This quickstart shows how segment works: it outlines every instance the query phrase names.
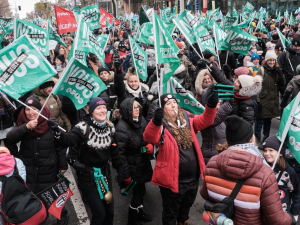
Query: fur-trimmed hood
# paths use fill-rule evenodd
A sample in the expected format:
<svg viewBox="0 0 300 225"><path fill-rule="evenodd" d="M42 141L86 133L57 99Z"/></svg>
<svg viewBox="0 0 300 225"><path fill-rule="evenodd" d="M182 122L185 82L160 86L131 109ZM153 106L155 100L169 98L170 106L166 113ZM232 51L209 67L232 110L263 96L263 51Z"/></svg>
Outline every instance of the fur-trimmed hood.
<svg viewBox="0 0 300 225"><path fill-rule="evenodd" d="M148 93L149 91L149 87L145 84L141 82L140 81L140 85L138 89L136 90L132 90L134 89L130 88L127 82L127 80L124 80L125 87L127 92L129 93L136 97L139 97L139 94L142 90L142 92L144 91Z"/></svg>
<svg viewBox="0 0 300 225"><path fill-rule="evenodd" d="M201 70L198 74L195 82L195 85L196 93L201 96L203 91L202 85L205 74L209 73L210 74L208 70L209 69L205 69ZM213 83L215 84L217 83L213 77L211 75Z"/></svg>
<svg viewBox="0 0 300 225"><path fill-rule="evenodd" d="M263 80L262 76L258 75L257 74L254 78L253 76L253 83L250 84L252 85L247 86L243 86L242 84L242 88L239 91L239 93L241 96L250 97L258 95L261 91L262 87L262 80ZM241 76L250 76L248 75L242 75L237 79L241 79Z"/></svg>

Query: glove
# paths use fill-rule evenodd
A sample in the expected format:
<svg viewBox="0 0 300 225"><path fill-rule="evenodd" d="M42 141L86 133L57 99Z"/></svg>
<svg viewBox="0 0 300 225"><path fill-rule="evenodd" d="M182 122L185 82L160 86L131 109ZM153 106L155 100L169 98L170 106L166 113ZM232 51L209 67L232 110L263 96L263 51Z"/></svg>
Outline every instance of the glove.
<svg viewBox="0 0 300 225"><path fill-rule="evenodd" d="M261 102L257 102L258 108L258 110L262 110L263 106L262 106Z"/></svg>
<svg viewBox="0 0 300 225"><path fill-rule="evenodd" d="M130 177L126 179L123 179L123 183L127 185L130 184L131 180L131 177Z"/></svg>
<svg viewBox="0 0 300 225"><path fill-rule="evenodd" d="M297 220L296 219L291 213L287 212L290 216L292 221L291 225L296 225L297 224Z"/></svg>
<svg viewBox="0 0 300 225"><path fill-rule="evenodd" d="M160 126L162 124L162 120L164 116L164 112L163 108L159 107L155 110L154 115L153 122L156 126Z"/></svg>
<svg viewBox="0 0 300 225"><path fill-rule="evenodd" d="M210 67L212 63L212 62L209 61L204 59L199 59L197 63L198 70L199 69L207 69L207 66Z"/></svg>
<svg viewBox="0 0 300 225"><path fill-rule="evenodd" d="M140 91L139 95L139 99L142 106L142 108L146 108L147 106L147 102L148 104L147 98L144 97Z"/></svg>
<svg viewBox="0 0 300 225"><path fill-rule="evenodd" d="M114 58L113 61L114 68L117 70L120 70L123 64L123 60L119 58Z"/></svg>
<svg viewBox="0 0 300 225"><path fill-rule="evenodd" d="M217 105L219 101L218 96L218 92L216 92L212 89L214 89L214 84L213 84L209 86L207 92L207 97L208 95L207 102L207 106L210 108L215 108Z"/></svg>
<svg viewBox="0 0 300 225"><path fill-rule="evenodd" d="M274 72L276 72L281 78L283 75L283 74L282 70L278 67L274 67Z"/></svg>
<svg viewBox="0 0 300 225"><path fill-rule="evenodd" d="M153 154L154 149L152 144L149 144L145 146L147 150L146 153L149 154Z"/></svg>
<svg viewBox="0 0 300 225"><path fill-rule="evenodd" d="M60 133L60 129L58 128L58 124L55 118L51 118L49 119L48 119L47 123L50 129L54 131L56 133Z"/></svg>

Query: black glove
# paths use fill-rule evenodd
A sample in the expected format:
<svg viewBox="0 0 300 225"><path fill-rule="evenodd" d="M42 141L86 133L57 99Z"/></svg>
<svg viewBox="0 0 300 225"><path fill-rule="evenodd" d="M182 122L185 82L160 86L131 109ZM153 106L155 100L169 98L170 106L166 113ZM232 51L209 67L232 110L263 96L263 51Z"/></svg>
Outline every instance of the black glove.
<svg viewBox="0 0 300 225"><path fill-rule="evenodd" d="M49 118L47 122L48 125L50 129L54 131L56 133L60 133L60 129L58 128L58 124L55 118Z"/></svg>
<svg viewBox="0 0 300 225"><path fill-rule="evenodd" d="M113 58L113 63L114 67L116 70L120 70L123 64L123 60L120 58Z"/></svg>
<svg viewBox="0 0 300 225"><path fill-rule="evenodd" d="M218 92L216 92L212 89L214 89L214 84L212 84L208 87L207 94L208 98L207 99L207 103L206 103L209 108L215 108L217 105L219 101L218 96Z"/></svg>
<svg viewBox="0 0 300 225"><path fill-rule="evenodd" d="M258 110L262 110L263 106L262 106L261 102L257 102L258 108Z"/></svg>
<svg viewBox="0 0 300 225"><path fill-rule="evenodd" d="M160 126L162 124L162 120L164 116L164 109L160 107L156 109L154 113L153 123L157 126Z"/></svg>
<svg viewBox="0 0 300 225"><path fill-rule="evenodd" d="M287 212L290 216L292 221L291 225L296 225L297 223L296 219L295 218L291 213Z"/></svg>
<svg viewBox="0 0 300 225"><path fill-rule="evenodd" d="M199 59L197 63L197 66L198 70L201 69L207 69L207 66L210 67L212 63L212 62L209 61L204 59Z"/></svg>
<svg viewBox="0 0 300 225"><path fill-rule="evenodd" d="M144 97L140 91L139 96L139 100L142 106L142 108L146 108L148 103L148 102L147 98Z"/></svg>
<svg viewBox="0 0 300 225"><path fill-rule="evenodd" d="M282 70L278 67L274 67L274 72L276 72L281 78L283 75L283 74Z"/></svg>

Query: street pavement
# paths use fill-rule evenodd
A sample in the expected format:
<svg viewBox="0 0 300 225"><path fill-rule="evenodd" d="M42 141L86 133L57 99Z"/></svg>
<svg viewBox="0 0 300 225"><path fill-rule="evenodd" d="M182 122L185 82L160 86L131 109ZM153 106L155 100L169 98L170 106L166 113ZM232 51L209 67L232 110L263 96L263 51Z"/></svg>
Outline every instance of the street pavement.
<svg viewBox="0 0 300 225"><path fill-rule="evenodd" d="M69 169L67 176L71 180L72 184L71 188L75 195L67 202L66 207L68 211L70 216L69 225L86 225L90 224L91 214L88 206L83 204L74 178L76 175L74 171ZM143 223L149 225L158 225L162 224L161 220L162 210L162 203L160 194L159 187L150 183L146 183L146 194L144 200L144 211L150 214L153 219L151 223ZM114 225L127 225L127 217L128 207L130 203L131 199L131 195L127 196L120 195L120 190L117 184L115 182L113 185L114 207L115 214L114 221ZM204 225L207 224L203 222L202 217L204 201L200 195L198 194L193 206L191 207L189 225ZM271 136L277 133L279 127L280 121L276 119L272 119ZM56 223L56 219L50 215L48 219L42 225L51 225ZM200 144L202 140L200 132L196 135ZM112 168L112 174L113 180L116 175L116 171ZM156 161L152 160L152 165L153 167ZM297 224L300 225L299 221Z"/></svg>

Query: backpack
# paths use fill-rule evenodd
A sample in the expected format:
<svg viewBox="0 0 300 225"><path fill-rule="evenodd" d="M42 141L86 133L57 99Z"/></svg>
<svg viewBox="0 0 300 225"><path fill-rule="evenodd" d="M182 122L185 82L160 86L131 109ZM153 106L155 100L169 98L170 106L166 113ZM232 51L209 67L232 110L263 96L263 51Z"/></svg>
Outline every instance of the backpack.
<svg viewBox="0 0 300 225"><path fill-rule="evenodd" d="M12 225L16 224L21 225L37 225L41 223L46 219L47 213L45 208L43 204L39 198L28 188L26 184L22 178L19 174L16 159L15 164L13 175L9 177L4 176L0 176L0 181L2 182L1 203L1 214L4 225Z"/></svg>
<svg viewBox="0 0 300 225"><path fill-rule="evenodd" d="M207 211L213 212L216 213L222 213L228 218L232 218L234 215L235 211L234 204L234 200L246 180L247 179L241 179L243 180L238 180L238 181L235 186L229 197L225 197L221 202L217 203L213 203L207 200L206 201L204 205L204 209Z"/></svg>

